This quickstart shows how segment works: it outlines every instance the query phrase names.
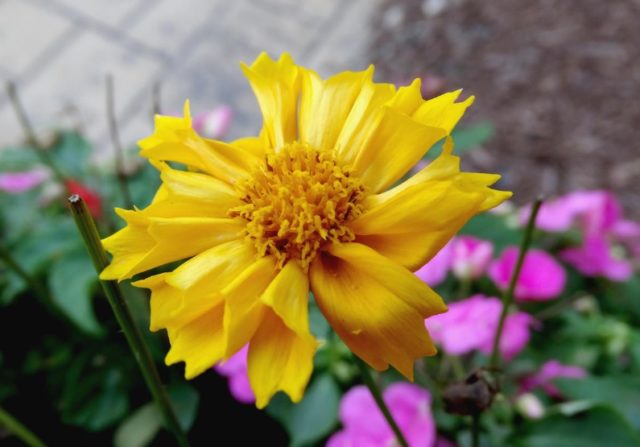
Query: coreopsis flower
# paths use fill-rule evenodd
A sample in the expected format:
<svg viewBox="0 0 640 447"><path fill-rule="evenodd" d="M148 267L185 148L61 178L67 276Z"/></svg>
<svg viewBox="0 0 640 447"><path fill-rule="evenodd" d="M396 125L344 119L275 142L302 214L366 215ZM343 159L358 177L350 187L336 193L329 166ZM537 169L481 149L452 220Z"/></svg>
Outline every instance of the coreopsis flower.
<svg viewBox="0 0 640 447"><path fill-rule="evenodd" d="M525 255L522 267L514 292L514 297L519 301L544 301L556 298L563 292L566 282L566 273L562 265L546 252L538 249L529 249ZM507 289L516 264L519 253L518 247L513 246L505 249L499 258L493 261L489 268L489 276L499 289Z"/></svg>
<svg viewBox="0 0 640 447"><path fill-rule="evenodd" d="M344 428L331 436L326 445L328 447L355 447L359 446L382 447L396 445L395 436L375 402L369 390L364 386L355 386L344 395L340 404L339 415ZM436 426L431 410L431 395L426 389L404 382L397 382L390 385L384 390L383 398L406 440L411 447L433 447L436 443Z"/></svg>
<svg viewBox="0 0 640 447"><path fill-rule="evenodd" d="M500 176L461 172L449 134L473 99L457 102L460 92L448 93L428 101L421 99L419 80L404 88L372 82L373 67L361 72L343 72L323 81L313 70L297 66L286 53L277 62L262 53L252 65L242 67L257 98L265 122L259 135L227 143L203 138L193 130L187 102L184 118L157 116L154 134L140 142L141 154L159 169L163 183L150 205L142 210L116 210L128 225L102 242L114 258L100 277L121 280L171 262L186 260L176 268L134 283L151 290L151 330L167 329L171 346L165 363L186 362L185 377L192 378L233 355L248 343L248 377L260 408L280 389L299 402L312 371L312 362L317 344L308 327L308 302L310 289L323 315L350 349L375 369L384 370L390 365L412 379L414 359L436 353L423 321L425 317L446 311L442 299L412 273L435 255L469 218L502 202L512 194L489 188ZM401 184L395 185L436 141L447 139L442 154L420 172ZM187 166L181 171L169 162Z"/></svg>

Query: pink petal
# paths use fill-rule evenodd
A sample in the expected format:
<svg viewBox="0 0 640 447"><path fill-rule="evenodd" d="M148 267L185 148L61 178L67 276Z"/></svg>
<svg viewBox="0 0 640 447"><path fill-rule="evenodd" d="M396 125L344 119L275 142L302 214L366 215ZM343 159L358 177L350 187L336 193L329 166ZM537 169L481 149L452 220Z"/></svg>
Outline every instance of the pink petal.
<svg viewBox="0 0 640 447"><path fill-rule="evenodd" d="M452 255L453 241L450 241L428 263L415 272L417 276L430 286L434 287L442 283L446 278L451 265Z"/></svg>
<svg viewBox="0 0 640 447"><path fill-rule="evenodd" d="M193 118L192 126L197 133L207 138L216 139L222 138L228 130L233 116L233 110L227 105L217 107L207 112L200 113Z"/></svg>
<svg viewBox="0 0 640 447"><path fill-rule="evenodd" d="M614 281L626 281L633 275L633 268L631 264L624 260L618 259L613 256L606 240L600 236L591 236L586 239L582 246L563 250L560 254L560 258L568 263L585 276L602 276L610 279Z"/></svg>
<svg viewBox="0 0 640 447"><path fill-rule="evenodd" d="M13 194L18 194L29 190L41 184L48 176L48 172L43 169L35 169L33 170L20 172L6 173L0 173L0 190Z"/></svg>
<svg viewBox="0 0 640 447"><path fill-rule="evenodd" d="M452 270L455 276L461 279L476 279L482 276L485 272L492 258L494 248L492 242L479 239L469 236L461 236L454 239L452 258Z"/></svg>

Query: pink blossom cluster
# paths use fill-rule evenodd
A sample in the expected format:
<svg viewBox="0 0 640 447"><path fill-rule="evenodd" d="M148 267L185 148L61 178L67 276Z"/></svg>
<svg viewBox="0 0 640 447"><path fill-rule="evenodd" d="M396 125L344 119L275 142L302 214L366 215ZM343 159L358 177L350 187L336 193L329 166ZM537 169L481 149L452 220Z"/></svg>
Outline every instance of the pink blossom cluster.
<svg viewBox="0 0 640 447"><path fill-rule="evenodd" d="M602 276L614 281L624 281L630 278L633 273L632 263L615 251L617 246L624 247L633 258L640 259L640 224L624 218L621 205L612 193L603 190L573 192L543 204L536 220L536 227L548 232L562 232L572 229L579 229L582 235L582 242L580 246L567 248L560 252L559 257L585 276ZM527 222L530 212L530 206L521 209L520 218L521 223Z"/></svg>
<svg viewBox="0 0 640 447"><path fill-rule="evenodd" d="M462 355L476 350L488 355L492 349L502 307L502 303L498 298L476 295L469 298L450 304L448 312L427 319L426 324L434 341L441 346L446 353L453 355ZM537 321L527 313L517 311L507 315L499 347L502 356L508 360L516 356L529 342L531 328L536 327Z"/></svg>

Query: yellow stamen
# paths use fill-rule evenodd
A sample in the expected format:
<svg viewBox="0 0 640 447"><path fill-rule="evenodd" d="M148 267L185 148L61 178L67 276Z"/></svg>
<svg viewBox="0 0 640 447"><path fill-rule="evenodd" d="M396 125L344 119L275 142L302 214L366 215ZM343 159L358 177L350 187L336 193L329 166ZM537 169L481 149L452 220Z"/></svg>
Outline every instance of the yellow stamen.
<svg viewBox="0 0 640 447"><path fill-rule="evenodd" d="M362 203L365 193L364 187L348 167L340 166L329 152L316 150L303 143L291 143L278 152L267 155L266 165L238 186L245 204L229 210L230 217L240 217L246 220L246 236L253 241L260 256L275 255L281 268L290 259L299 260L303 268L307 268L323 244L336 241L349 242L356 238L346 223L362 214Z"/></svg>

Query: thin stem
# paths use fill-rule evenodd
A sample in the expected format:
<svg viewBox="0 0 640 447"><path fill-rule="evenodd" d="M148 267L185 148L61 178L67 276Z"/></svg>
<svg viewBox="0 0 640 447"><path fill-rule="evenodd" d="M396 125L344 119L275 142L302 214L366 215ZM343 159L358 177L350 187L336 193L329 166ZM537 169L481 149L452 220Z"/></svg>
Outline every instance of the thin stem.
<svg viewBox="0 0 640 447"><path fill-rule="evenodd" d="M367 365L360 359L354 355L353 358L360 371L363 382L368 388L373 396L376 403L395 435L397 440L401 447L409 447L407 442L395 421L383 399L380 389L376 384L372 377Z"/></svg>
<svg viewBox="0 0 640 447"><path fill-rule="evenodd" d="M471 432L471 447L479 447L480 445L479 438L480 440L480 413L472 415Z"/></svg>
<svg viewBox="0 0 640 447"><path fill-rule="evenodd" d="M152 124L155 119L155 115L160 114L161 112L161 86L160 81L155 81L152 86Z"/></svg>
<svg viewBox="0 0 640 447"><path fill-rule="evenodd" d="M499 346L504 327L505 320L510 306L512 304L514 291L519 277L526 253L530 245L532 239L536 218L543 200L540 196L534 202L520 247L519 253L515 267L512 273L508 287L502 296L502 309L493 342L492 351L490 359L490 369L498 369L500 362L500 353Z"/></svg>
<svg viewBox="0 0 640 447"><path fill-rule="evenodd" d="M116 173L119 186L124 200L128 208L133 208L133 203L129 189L128 182L124 167L124 153L119 134L115 112L114 85L112 75L108 74L106 77L106 104L109 128L111 141L113 146L115 155Z"/></svg>
<svg viewBox="0 0 640 447"><path fill-rule="evenodd" d="M20 100L16 85L10 81L6 83L6 90L11 103L22 128L27 138L28 145L32 148L43 164L49 167L58 181L66 188L66 177L56 164L48 152L44 144L38 138L33 128L26 112Z"/></svg>
<svg viewBox="0 0 640 447"><path fill-rule="evenodd" d="M7 430L15 435L23 441L27 445L30 447L45 447L45 444L42 440L19 421L0 406L0 426L4 426Z"/></svg>
<svg viewBox="0 0 640 447"><path fill-rule="evenodd" d="M187 438L179 423L166 391L163 386L149 350L138 327L134 321L124 296L116 281L100 281L118 322L126 337L130 348L134 354L147 385L166 423L167 428L172 432L181 447L189 447ZM94 222L89 211L81 197L77 195L73 195L68 199L77 227L83 238L88 251L91 257L97 273L101 272L109 263Z"/></svg>

